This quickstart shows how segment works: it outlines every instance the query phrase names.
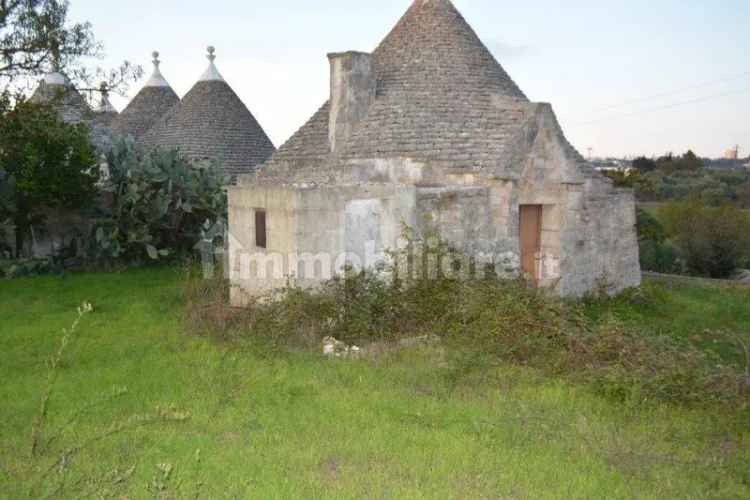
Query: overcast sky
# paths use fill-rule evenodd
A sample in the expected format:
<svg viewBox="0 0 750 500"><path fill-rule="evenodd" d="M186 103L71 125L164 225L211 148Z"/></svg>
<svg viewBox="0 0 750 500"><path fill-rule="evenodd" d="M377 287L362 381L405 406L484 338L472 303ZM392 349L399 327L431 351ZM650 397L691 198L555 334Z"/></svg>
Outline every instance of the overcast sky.
<svg viewBox="0 0 750 500"><path fill-rule="evenodd" d="M551 102L571 142L585 155L591 147L595 156L654 154L691 149L704 156L717 156L738 143L743 157L750 152L750 35L750 3L746 0L545 0L523 1L487 0L453 0L456 6L531 100ZM372 51L410 5L411 0L213 0L130 0L119 2L96 0L72 0L72 19L91 21L100 40L104 43L107 57L101 64L114 66L124 58L144 66L147 78L151 71L150 54L155 48L162 53L162 72L181 97L189 90L206 67L205 46L216 45L219 70L279 146L311 116L328 96L328 52L351 50ZM128 100L113 97L114 105L122 110ZM140 82L131 88L131 97L140 89Z"/></svg>

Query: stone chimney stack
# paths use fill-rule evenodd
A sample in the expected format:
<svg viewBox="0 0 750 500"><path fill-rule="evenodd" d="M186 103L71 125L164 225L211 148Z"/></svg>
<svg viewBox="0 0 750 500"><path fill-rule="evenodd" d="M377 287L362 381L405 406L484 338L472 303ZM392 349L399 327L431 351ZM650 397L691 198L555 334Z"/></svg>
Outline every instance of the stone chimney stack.
<svg viewBox="0 0 750 500"><path fill-rule="evenodd" d="M372 56L368 53L349 51L351 52L328 54L331 69L330 94L329 140L331 152L335 153L347 139L358 122L365 117L375 97L376 87L376 81L372 65Z"/></svg>

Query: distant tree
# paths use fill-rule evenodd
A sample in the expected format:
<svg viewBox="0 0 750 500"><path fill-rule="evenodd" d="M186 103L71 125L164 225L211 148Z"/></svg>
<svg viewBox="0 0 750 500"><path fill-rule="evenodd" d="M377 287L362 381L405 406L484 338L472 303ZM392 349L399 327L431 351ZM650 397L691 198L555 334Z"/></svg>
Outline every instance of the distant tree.
<svg viewBox="0 0 750 500"><path fill-rule="evenodd" d="M694 173L705 167L704 161L696 155L693 151L690 150L683 155L678 157L671 153L669 153L657 159L656 164L657 169L669 174L677 172L689 172Z"/></svg>
<svg viewBox="0 0 750 500"><path fill-rule="evenodd" d="M16 231L16 252L20 253L24 243L33 225L43 222L43 211L47 208L79 209L90 205L96 197L96 184L99 178L98 155L89 141L87 128L83 125L72 125L64 123L50 107L22 101L11 107L7 99L0 102L0 166L14 185L12 218Z"/></svg>
<svg viewBox="0 0 750 500"><path fill-rule="evenodd" d="M647 211L639 208L636 213L637 217L637 227L639 240L644 241L646 240L658 243L663 243L667 238L666 230L656 217Z"/></svg>
<svg viewBox="0 0 750 500"><path fill-rule="evenodd" d="M637 225L640 253L640 261L642 270L670 274L679 274L683 272L683 267L680 261L677 251L668 240L665 228L655 216L646 210L637 209Z"/></svg>
<svg viewBox="0 0 750 500"><path fill-rule="evenodd" d="M0 90L6 89L18 82L56 70L65 73L79 90L97 91L100 87L94 83L105 80L110 91L121 93L126 90L129 82L137 80L142 74L142 69L126 61L117 69L106 71L100 68L91 71L82 64L83 58L102 56L102 45L95 38L90 23L68 23L69 0L0 0Z"/></svg>
<svg viewBox="0 0 750 500"><path fill-rule="evenodd" d="M667 233L679 248L691 273L714 278L728 278L739 267L743 265L750 254L750 215L727 204L720 207L707 206L701 197L695 196L684 202L671 203L660 209L659 216L664 223Z"/></svg>
<svg viewBox="0 0 750 500"><path fill-rule="evenodd" d="M750 209L750 182L747 182L735 188L735 202L738 207L742 209Z"/></svg>
<svg viewBox="0 0 750 500"><path fill-rule="evenodd" d="M675 162L675 158L672 152L660 157L656 161L657 169L668 174L672 173L676 169Z"/></svg>
<svg viewBox="0 0 750 500"><path fill-rule="evenodd" d="M603 171L604 175L611 179L616 187L628 188L633 189L640 193L649 193L653 192L654 188L653 182L649 179L641 174L642 173L638 170L615 169L617 170L607 170Z"/></svg>
<svg viewBox="0 0 750 500"><path fill-rule="evenodd" d="M692 171L696 171L701 169L705 166L703 160L698 157L691 149L679 159L678 164L678 168L681 170Z"/></svg>
<svg viewBox="0 0 750 500"><path fill-rule="evenodd" d="M657 165L655 161L644 156L634 159L632 164L632 168L643 174L649 173L654 171L657 169Z"/></svg>

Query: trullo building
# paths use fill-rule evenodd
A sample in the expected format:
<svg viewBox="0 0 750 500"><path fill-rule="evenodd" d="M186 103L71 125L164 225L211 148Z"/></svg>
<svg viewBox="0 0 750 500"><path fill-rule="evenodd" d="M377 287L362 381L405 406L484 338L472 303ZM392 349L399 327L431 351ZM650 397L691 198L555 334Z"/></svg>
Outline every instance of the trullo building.
<svg viewBox="0 0 750 500"><path fill-rule="evenodd" d="M107 151L112 142L112 133L111 126L117 116L117 112L108 99L107 85L103 83L100 89L101 99L96 109L92 109L82 95L62 72L56 70L47 74L40 82L29 100L34 103L49 105L55 110L62 121L71 124L83 124L88 127L90 140L95 147L101 152Z"/></svg>
<svg viewBox="0 0 750 500"><path fill-rule="evenodd" d="M113 130L121 136L129 136L139 143L157 121L178 104L180 100L178 96L162 74L160 68L159 52L152 52L154 69L150 78L113 123Z"/></svg>
<svg viewBox="0 0 750 500"><path fill-rule="evenodd" d="M351 260L366 266L375 265L384 250L398 246L402 221L420 231L429 219L446 242L508 276L524 276L565 296L578 296L604 287L610 294L641 283L632 191L615 188L609 180L594 170L566 139L549 104L531 102L507 74L449 0L416 0L373 54L352 52L330 54L330 100L254 175L245 176L229 191L230 231L229 260L233 303L242 306L249 298L285 284L290 276L301 286L314 286Z"/></svg>
<svg viewBox="0 0 750 500"><path fill-rule="evenodd" d="M190 160L212 159L220 162L226 174L233 177L252 172L275 152L275 147L259 123L219 72L215 64L215 51L213 47L208 47L209 66L199 80L177 105L158 121L143 139L143 147L148 148L179 149L183 156Z"/></svg>
<svg viewBox="0 0 750 500"><path fill-rule="evenodd" d="M85 99L64 74L59 71L53 71L45 75L32 95L30 101L37 104L45 104L50 106L55 109L62 120L68 124L88 123L92 117L92 111Z"/></svg>

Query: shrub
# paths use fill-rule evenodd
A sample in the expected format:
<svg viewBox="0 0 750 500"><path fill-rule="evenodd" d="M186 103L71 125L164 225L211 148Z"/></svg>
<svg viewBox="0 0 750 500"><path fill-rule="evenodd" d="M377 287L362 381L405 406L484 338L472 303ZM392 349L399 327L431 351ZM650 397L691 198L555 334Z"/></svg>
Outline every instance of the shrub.
<svg viewBox="0 0 750 500"><path fill-rule="evenodd" d="M709 207L699 198L693 198L687 202L671 203L660 209L660 218L664 221L668 234L680 250L691 273L712 278L729 278L745 261L750 252L750 215L727 204L720 207Z"/></svg>
<svg viewBox="0 0 750 500"><path fill-rule="evenodd" d="M181 158L177 151L152 151L144 155L139 154L131 141L119 141L107 156L109 172L100 186L104 194L103 206L96 215L87 247L88 257L99 263L118 261L134 263L189 255L210 230L223 236L227 208L226 193L223 187L227 182L214 164L206 162L192 164Z"/></svg>
<svg viewBox="0 0 750 500"><path fill-rule="evenodd" d="M637 225L639 241L641 269L648 271L669 274L678 274L682 272L682 266L677 249L666 240L666 231L664 227L655 217L645 210L637 209Z"/></svg>
<svg viewBox="0 0 750 500"><path fill-rule="evenodd" d="M601 393L622 401L639 401L655 399L693 404L734 404L747 399L743 393L742 372L737 367L723 366L718 355L666 336L652 337L620 323L609 316L587 332L580 332L569 336L569 345L564 357L566 370L591 383Z"/></svg>
<svg viewBox="0 0 750 500"><path fill-rule="evenodd" d="M663 243L666 239L666 232L664 226L659 222L657 218L647 211L639 208L636 212L638 238L642 241L652 241L658 243Z"/></svg>
<svg viewBox="0 0 750 500"><path fill-rule="evenodd" d="M659 243L652 240L645 240L640 242L640 256L641 268L645 271L666 274L682 274L684 270L678 249L669 242Z"/></svg>
<svg viewBox="0 0 750 500"><path fill-rule="evenodd" d="M77 210L91 206L96 197L96 185L99 174L97 153L89 140L87 128L83 125L74 125L63 122L53 108L19 100L12 108L6 96L0 99L0 167L14 182L11 214L16 232L16 253L20 253L24 240L34 225L43 223L43 210L48 208Z"/></svg>
<svg viewBox="0 0 750 500"><path fill-rule="evenodd" d="M13 217L15 210L15 205L14 201L15 193L15 188L13 179L9 176L0 167L0 259L4 258L8 258L15 253L15 249L10 240L11 233L14 232Z"/></svg>

